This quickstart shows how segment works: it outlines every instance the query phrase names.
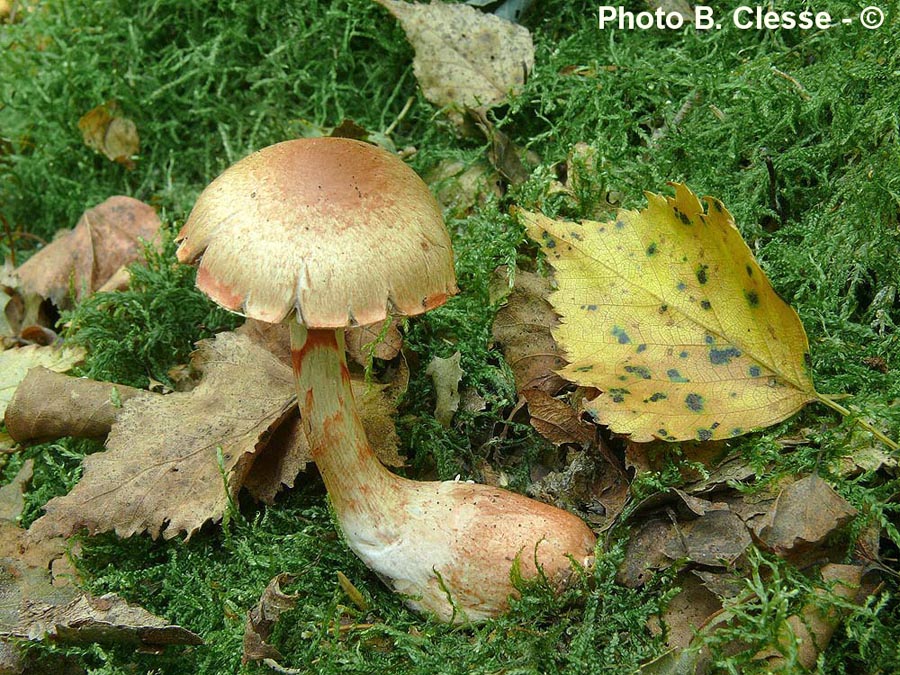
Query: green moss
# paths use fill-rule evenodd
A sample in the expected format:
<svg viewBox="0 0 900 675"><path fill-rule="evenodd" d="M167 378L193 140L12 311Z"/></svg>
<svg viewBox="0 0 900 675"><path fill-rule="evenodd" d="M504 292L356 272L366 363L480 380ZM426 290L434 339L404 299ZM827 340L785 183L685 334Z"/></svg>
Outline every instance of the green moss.
<svg viewBox="0 0 900 675"><path fill-rule="evenodd" d="M450 222L461 293L441 308L408 322L404 331L412 375L397 423L414 474L479 476L484 462L504 469L520 489L546 445L527 424L507 419L517 397L510 370L491 343L490 275L496 265L531 264L536 250L507 212L514 205L572 218L609 218L616 206L641 207L643 190L663 191L667 180L682 180L698 193L715 195L727 206L777 291L798 310L810 336L812 371L820 391L852 394L852 404L895 437L900 435L899 377L900 132L898 128L900 37L895 16L879 31L843 26L827 31L598 31L594 7L558 0L535 3L525 19L535 38L536 65L523 92L490 114L498 127L541 159L528 181L475 208L471 217ZM223 168L255 148L352 118L370 130L385 130L412 96L414 105L392 135L397 147L416 146L411 162L423 174L446 158L475 163L485 152L483 142L460 137L419 93L411 69L412 50L388 12L368 0L223 2L41 2L18 24L0 27L0 213L9 226L46 239L113 193L129 194L160 207L168 221L182 221L201 189ZM631 672L663 647L646 629L646 620L671 596L671 579L658 578L640 592L615 585L616 547L564 598L554 598L539 585L528 588L510 616L466 631L437 625L408 612L336 539L321 493L297 490L268 509L245 504L224 531L211 526L187 543L99 537L85 541L85 583L96 591L114 590L204 635L206 646L151 657L123 647L35 648L75 655L91 673L159 672L169 674L238 672L242 618L272 576L283 570L298 573L299 607L286 615L273 638L290 665L324 673L410 672L543 673ZM135 272L131 291L94 297L73 311L67 336L91 350L83 374L145 387L185 360L194 342L236 322L193 289L193 270L174 263L171 238ZM883 560L897 559L896 481L874 471L846 481L828 473L858 436L854 425L815 405L773 428L731 441L732 449L758 470L757 491L786 475L821 471L860 512L852 531L876 524L885 532ZM888 575L885 593L856 608L821 660L823 673L891 670L900 639L896 581ZM99 445L65 440L29 449L5 466L4 483L28 455L37 461L24 522L35 519L43 502L76 483L80 459ZM86 111L112 98L137 125L142 147L133 172L85 148L76 122ZM761 645L783 608L795 606L812 591L805 577L765 557L754 564L778 583L760 588L739 637ZM461 351L462 388L486 403L459 411L448 429L433 420L433 387L423 368L434 357ZM669 463L632 485L636 501L682 481L677 447ZM549 190L575 143L587 143L572 196ZM339 568L374 602L372 617L348 609L333 577ZM806 428L812 442L787 451L777 440ZM857 2L828 0L834 16L855 15ZM723 673L749 667L746 655L718 663ZM341 617L373 626L334 632ZM884 358L888 373L871 370L864 356ZM34 250L29 239L17 238L20 260Z"/></svg>

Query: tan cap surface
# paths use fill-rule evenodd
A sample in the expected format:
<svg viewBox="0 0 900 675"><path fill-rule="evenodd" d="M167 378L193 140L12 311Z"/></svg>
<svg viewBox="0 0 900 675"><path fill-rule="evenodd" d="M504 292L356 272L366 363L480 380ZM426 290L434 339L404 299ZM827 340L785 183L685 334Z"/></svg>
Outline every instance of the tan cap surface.
<svg viewBox="0 0 900 675"><path fill-rule="evenodd" d="M397 157L375 146L341 137L291 140L262 149L231 166L204 190L179 234L178 260L189 263L201 256L196 285L224 308L267 322L280 322L295 308L298 319L313 328L336 328L382 321L389 313L415 315L441 304L456 291L452 249L439 206L422 180Z"/></svg>

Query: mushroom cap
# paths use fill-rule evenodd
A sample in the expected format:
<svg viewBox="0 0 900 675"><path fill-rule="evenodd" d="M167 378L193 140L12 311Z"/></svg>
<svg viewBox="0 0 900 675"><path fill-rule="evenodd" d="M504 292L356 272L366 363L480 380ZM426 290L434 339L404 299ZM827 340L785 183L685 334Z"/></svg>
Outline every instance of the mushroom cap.
<svg viewBox="0 0 900 675"><path fill-rule="evenodd" d="M245 316L276 324L296 309L296 318L311 328L336 328L380 322L390 314L415 315L443 304L456 290L452 248L439 205L421 178L398 157L376 146L346 138L313 138L281 142L251 154L224 171L202 193L177 237L179 262L200 261L196 285L221 306Z"/></svg>

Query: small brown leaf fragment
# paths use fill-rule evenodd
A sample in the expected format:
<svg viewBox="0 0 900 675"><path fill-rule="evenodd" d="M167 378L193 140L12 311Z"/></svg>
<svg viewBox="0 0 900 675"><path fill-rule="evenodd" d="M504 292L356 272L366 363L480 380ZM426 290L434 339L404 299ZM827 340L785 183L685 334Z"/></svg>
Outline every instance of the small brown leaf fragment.
<svg viewBox="0 0 900 675"><path fill-rule="evenodd" d="M496 127L489 119L483 109L469 110L468 114L474 119L475 124L490 143L487 154L490 164L512 185L519 185L527 181L530 176L530 172L524 165L520 156L520 150L505 133Z"/></svg>
<svg viewBox="0 0 900 675"><path fill-rule="evenodd" d="M617 572L617 581L629 588L637 588L643 586L651 577L655 570L664 569L670 565L670 560L663 551L666 542L672 534L673 524L665 517L651 517L642 524L639 528L629 539L625 557Z"/></svg>
<svg viewBox="0 0 900 675"><path fill-rule="evenodd" d="M551 328L557 324L558 320L547 299L551 291L550 281L536 274L518 269L515 274L515 285L507 298L505 305L498 311L493 324L493 338L502 348L504 357L512 369L518 391L529 389L539 389L550 395L556 394L566 383L555 371L564 367L566 363L559 348L551 334Z"/></svg>
<svg viewBox="0 0 900 675"><path fill-rule="evenodd" d="M177 625L172 625L139 606L130 604L113 593L97 597L82 594L64 606L48 606L42 603L26 603L22 609L21 624L28 629L14 636L34 639L44 637L68 644L99 642L137 645L143 647L160 647L168 645L198 645L204 643L198 635Z"/></svg>
<svg viewBox="0 0 900 675"><path fill-rule="evenodd" d="M739 558L751 543L751 538L748 530L738 515L726 509L711 510L696 519L679 524L677 536L669 538L664 547L665 555L674 560L684 558L702 565L714 567L731 565Z"/></svg>
<svg viewBox="0 0 900 675"><path fill-rule="evenodd" d="M71 306L70 289L74 289L75 299L80 300L94 292L110 279L122 266L140 259L142 248L141 240L153 240L162 224L152 207L130 197L114 196L84 213L73 230L64 232L17 269L23 293L50 299L57 307L66 309Z"/></svg>
<svg viewBox="0 0 900 675"><path fill-rule="evenodd" d="M80 118L78 125L86 145L103 154L109 159L121 164L130 170L135 167L132 157L139 152L140 144L136 126L133 121L123 116L119 104L115 101L109 101L94 108Z"/></svg>
<svg viewBox="0 0 900 675"><path fill-rule="evenodd" d="M449 427L460 402L459 385L464 373L460 366L461 355L458 351L448 358L434 357L424 372L433 379L436 397L435 412L435 417L442 426Z"/></svg>
<svg viewBox="0 0 900 675"><path fill-rule="evenodd" d="M297 595L287 594L281 590L281 584L292 583L294 576L287 574L279 574L270 581L257 604L248 612L245 624L243 643L242 664L267 659L279 660L283 657L278 650L267 642L280 615L296 606Z"/></svg>
<svg viewBox="0 0 900 675"><path fill-rule="evenodd" d="M123 403L138 395L147 393L141 390L123 385L102 382L60 374L39 366L31 369L17 389L6 411L5 420L10 436L18 442L43 442L67 436L101 439L108 434Z"/></svg>
<svg viewBox="0 0 900 675"><path fill-rule="evenodd" d="M184 531L189 537L207 521L221 519L230 497L235 499L257 452L274 427L294 405L294 384L291 372L267 351L251 343L248 338L224 332L212 340L201 342L196 359L201 363L204 377L193 391L162 396L146 393L126 401L108 438L106 451L85 458L83 478L69 494L52 499L45 507L46 514L31 526L29 533L38 539L59 534L69 535L85 527L92 533L114 530L123 538L142 531L169 539ZM228 479L227 493L223 484L222 471ZM217 449L221 449L221 469Z"/></svg>
<svg viewBox="0 0 900 675"><path fill-rule="evenodd" d="M552 397L538 389L526 389L520 393L527 401L532 426L545 438L555 445L572 444L581 446L590 444L594 441L595 431L580 420L575 410L565 403Z"/></svg>
<svg viewBox="0 0 900 675"><path fill-rule="evenodd" d="M447 4L435 1L428 5L391 0L375 0L398 19L415 51L414 73L426 98L439 107L488 107L504 101L509 93L518 91L524 84L526 76L534 64L534 51L531 36L526 28L464 5Z"/></svg>
<svg viewBox="0 0 900 675"><path fill-rule="evenodd" d="M283 323L270 323L249 318L234 331L237 335L246 335L254 343L264 348L271 353L281 362L288 366L292 366L290 342L290 332L287 325Z"/></svg>
<svg viewBox="0 0 900 675"><path fill-rule="evenodd" d="M403 341L395 318L391 317L386 324L381 323L350 328L345 333L345 341L348 354L355 362L364 367L368 365L369 353L376 358L384 360L391 360L399 354Z"/></svg>
<svg viewBox="0 0 900 675"><path fill-rule="evenodd" d="M857 514L856 510L834 491L832 487L817 475L812 474L786 486L779 494L773 507L760 523L757 534L762 544L777 554L792 560L805 557L819 547L828 536L848 523Z"/></svg>
<svg viewBox="0 0 900 675"><path fill-rule="evenodd" d="M425 176L426 181L444 210L450 215L461 218L470 214L476 205L483 204L491 197L502 197L500 174L485 161L476 161L470 165L458 160L444 160Z"/></svg>

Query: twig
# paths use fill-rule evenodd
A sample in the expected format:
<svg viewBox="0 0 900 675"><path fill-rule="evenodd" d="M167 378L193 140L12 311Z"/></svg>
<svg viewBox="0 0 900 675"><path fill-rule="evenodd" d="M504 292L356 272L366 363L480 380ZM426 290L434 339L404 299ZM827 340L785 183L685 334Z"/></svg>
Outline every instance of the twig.
<svg viewBox="0 0 900 675"><path fill-rule="evenodd" d="M693 108L699 101L701 97L699 90L694 90L688 98L684 102L673 118L670 123L665 123L653 131L650 141L649 146L654 147L667 135L670 130L676 130Z"/></svg>
<svg viewBox="0 0 900 675"><path fill-rule="evenodd" d="M771 69L774 74L790 82L796 89L803 100L809 100L811 96L802 84L792 76L780 70L776 66L771 66Z"/></svg>
<svg viewBox="0 0 900 675"><path fill-rule="evenodd" d="M410 96L398 115L388 128L384 132L384 136L389 136L394 131L397 126L404 118L410 109L415 100L415 96Z"/></svg>

